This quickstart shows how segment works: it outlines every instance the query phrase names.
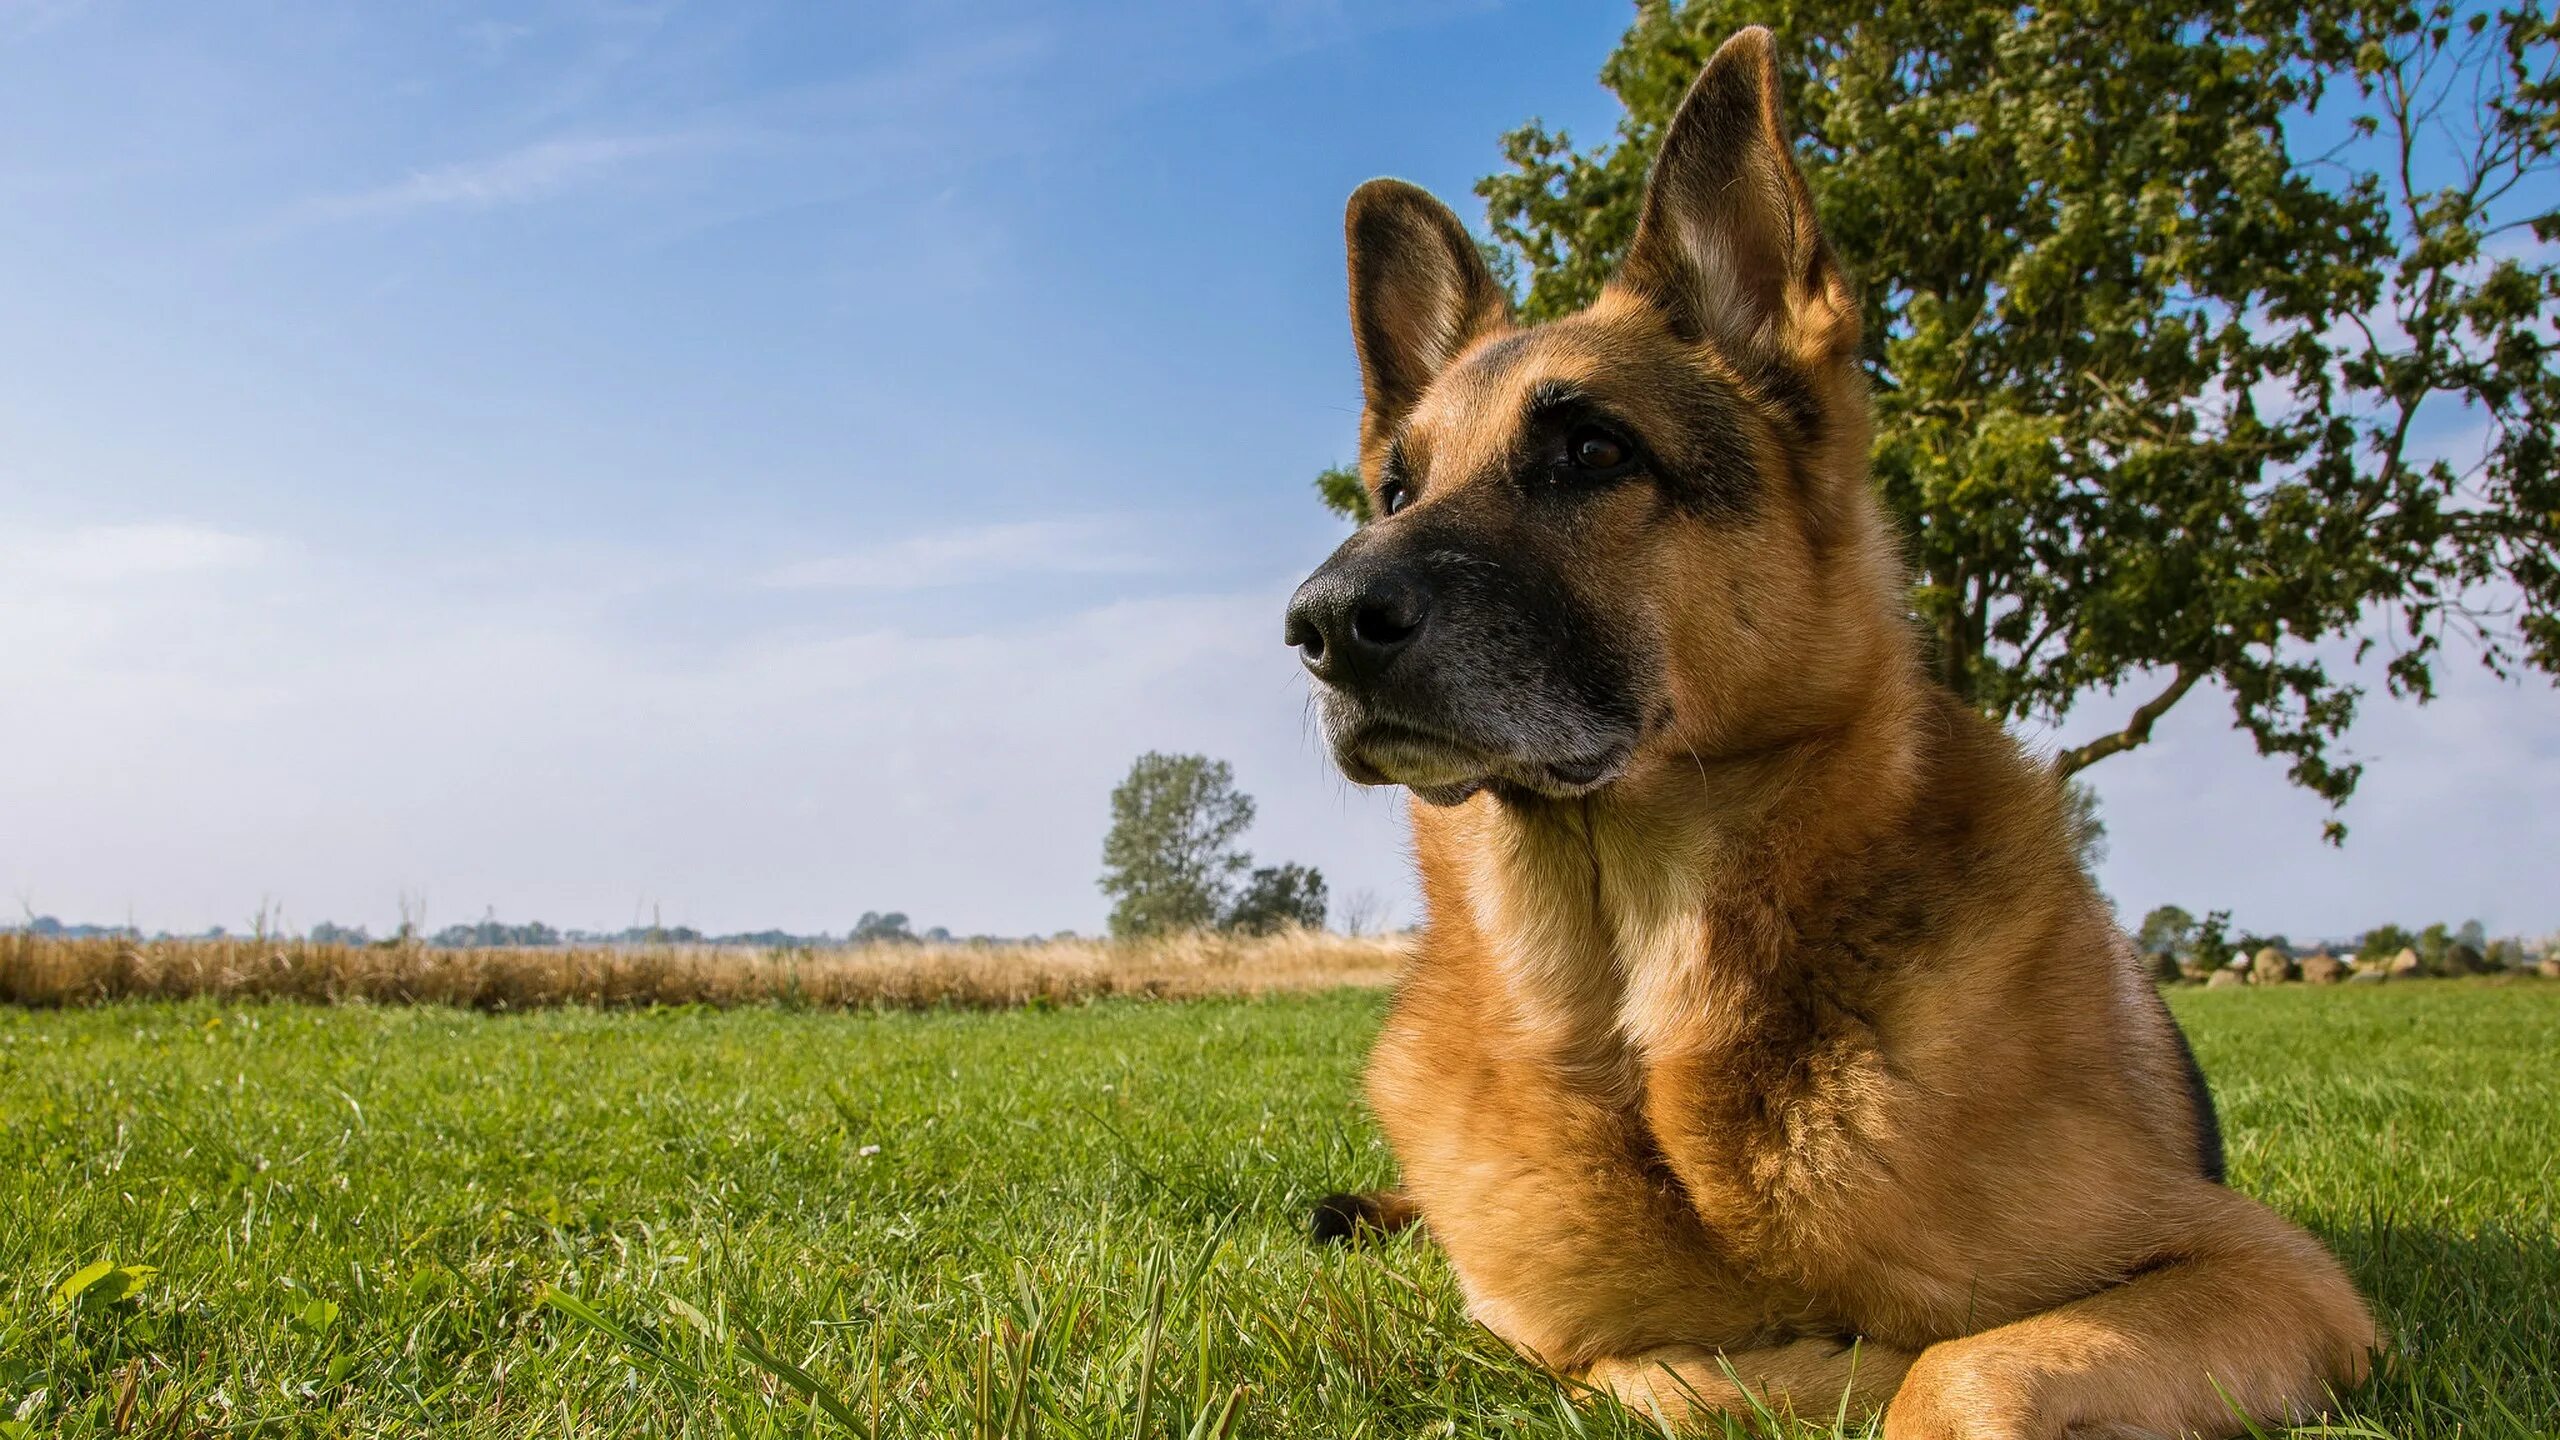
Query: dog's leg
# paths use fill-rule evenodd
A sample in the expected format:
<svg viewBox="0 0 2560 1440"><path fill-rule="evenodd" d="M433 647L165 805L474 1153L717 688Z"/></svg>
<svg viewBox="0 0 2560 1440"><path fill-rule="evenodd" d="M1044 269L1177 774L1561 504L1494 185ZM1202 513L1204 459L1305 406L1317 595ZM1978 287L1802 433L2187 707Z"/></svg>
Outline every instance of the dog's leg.
<svg viewBox="0 0 2560 1440"><path fill-rule="evenodd" d="M1852 1345L1828 1338L1809 1338L1770 1348L1724 1351L1694 1346L1673 1347L1593 1364L1573 1378L1611 1394L1635 1413L1687 1427L1723 1413L1746 1417L1761 1409L1810 1421L1827 1421L1845 1408L1852 1417L1865 1417L1884 1407L1912 1362L1912 1355L1867 1341Z"/></svg>
<svg viewBox="0 0 2560 1440"><path fill-rule="evenodd" d="M1317 1244L1354 1243L1361 1239L1392 1235L1418 1220L1419 1210L1401 1193L1394 1191L1330 1194L1318 1202L1311 1217L1311 1237Z"/></svg>
<svg viewBox="0 0 2560 1440"><path fill-rule="evenodd" d="M2379 1339L2375 1322L2338 1262L2313 1237L2250 1199L2201 1182L2179 1200L2196 1219L2179 1244L2143 1273L2111 1289L2026 1319L1932 1346L1918 1357L1886 1416L1885 1440L2026 1440L2068 1435L2221 1437L2241 1433L2243 1416L2260 1424L2309 1419L2327 1408L2328 1389L2360 1382Z"/></svg>

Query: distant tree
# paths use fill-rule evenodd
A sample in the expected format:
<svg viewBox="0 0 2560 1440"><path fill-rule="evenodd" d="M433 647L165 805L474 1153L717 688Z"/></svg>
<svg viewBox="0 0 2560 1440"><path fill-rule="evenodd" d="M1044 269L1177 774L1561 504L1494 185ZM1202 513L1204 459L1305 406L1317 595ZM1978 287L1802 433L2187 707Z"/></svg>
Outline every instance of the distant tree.
<svg viewBox="0 0 2560 1440"><path fill-rule="evenodd" d="M2443 973L2445 966L2445 958L2454 940L2452 928L2442 921L2431 923L2418 933L2413 947L2417 952L2422 972L2432 974Z"/></svg>
<svg viewBox="0 0 2560 1440"><path fill-rule="evenodd" d="M669 926L654 922L648 925L628 927L615 938L624 943L660 945L701 943L705 937L697 928L682 925Z"/></svg>
<svg viewBox="0 0 2560 1440"><path fill-rule="evenodd" d="M1111 797L1112 823L1104 843L1101 889L1115 900L1109 923L1113 935L1123 938L1213 926L1219 919L1238 875L1249 867L1250 859L1235 843L1253 821L1253 800L1235 789L1230 765L1204 756L1150 752L1139 757Z"/></svg>
<svg viewBox="0 0 2560 1440"><path fill-rule="evenodd" d="M1327 886L1319 871L1311 867L1292 863L1254 869L1221 920L1222 929L1249 935L1268 935L1293 926L1314 929L1323 928L1328 910Z"/></svg>
<svg viewBox="0 0 2560 1440"><path fill-rule="evenodd" d="M121 938L136 939L141 938L141 932L129 925L115 925L103 926L85 922L66 923L53 916L35 914L29 909L22 924L16 926L0 925L0 933L16 932L34 936L67 939Z"/></svg>
<svg viewBox="0 0 2560 1440"><path fill-rule="evenodd" d="M2237 951L2228 937L2230 911L2213 909L2199 926L2190 948L2190 954L2197 969L2206 974L2227 967Z"/></svg>
<svg viewBox="0 0 2560 1440"><path fill-rule="evenodd" d="M850 944L896 944L915 943L918 938L911 930L909 918L905 913L865 911L847 936Z"/></svg>
<svg viewBox="0 0 2560 1440"><path fill-rule="evenodd" d="M1876 410L1875 483L1912 540L1913 606L1944 684L1994 718L2057 721L2093 698L2124 696L2105 733L2056 757L2065 775L2151 741L2159 718L2195 693L2220 690L2258 750L2335 807L2349 798L2361 767L2333 756L2362 695L2329 657L2383 648L2390 693L2426 700L2444 639L2466 640L2492 670L2560 671L2560 354L2550 337L2560 303L2559 218L2546 205L2560 145L2560 32L2543 8L2326 0L2279 6L2133 0L1955 7L1896 0L1645 0L1599 77L1626 109L1611 142L1582 147L1534 122L1503 137L1507 169L1480 182L1493 236L1517 264L1526 319L1550 320L1592 300L1631 240L1647 168L1680 97L1716 44L1746 22L1776 29L1798 151L1828 237L1861 283ZM1359 519L1366 502L1335 473L1318 484L1328 505ZM2458 422L2478 446L2451 454L2434 437Z"/></svg>
<svg viewBox="0 0 2560 1440"><path fill-rule="evenodd" d="M2357 953L2359 960L2368 963L2386 961L2405 949L2415 949L2418 936L2399 925L2387 923L2367 931L2357 942Z"/></svg>
<svg viewBox="0 0 2560 1440"><path fill-rule="evenodd" d="M427 943L438 948L513 948L549 946L560 943L561 936L555 928L541 922L513 925L498 921L492 913L476 923L451 925L437 932Z"/></svg>
<svg viewBox="0 0 2560 1440"><path fill-rule="evenodd" d="M2485 927L2475 919L2464 922L2459 928L2440 923L2431 925L2419 936L2418 948L2424 973L2435 975L2465 975L2482 973L2489 968Z"/></svg>
<svg viewBox="0 0 2560 1440"><path fill-rule="evenodd" d="M769 928L761 931L728 933L715 937L712 943L729 946L752 947L768 950L787 950L803 948L809 943L804 938L777 928Z"/></svg>
<svg viewBox="0 0 2560 1440"><path fill-rule="evenodd" d="M1354 891L1343 908L1342 927L1345 933L1353 935L1367 935L1383 932L1388 911L1387 903L1375 890L1364 888Z"/></svg>
<svg viewBox="0 0 2560 1440"><path fill-rule="evenodd" d="M2145 915L2135 935L2137 948L2146 954L2185 955L2192 946L2199 924L2191 913L2176 905L2163 905L2154 908Z"/></svg>
<svg viewBox="0 0 2560 1440"><path fill-rule="evenodd" d="M312 926L308 934L309 941L313 944L358 947L371 944L371 938L364 926L345 927L326 920Z"/></svg>

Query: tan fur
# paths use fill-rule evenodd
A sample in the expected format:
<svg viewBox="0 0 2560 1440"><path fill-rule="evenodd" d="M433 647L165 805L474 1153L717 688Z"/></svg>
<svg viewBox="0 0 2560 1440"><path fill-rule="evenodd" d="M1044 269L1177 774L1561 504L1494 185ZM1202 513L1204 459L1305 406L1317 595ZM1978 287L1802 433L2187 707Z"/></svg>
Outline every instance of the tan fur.
<svg viewBox="0 0 2560 1440"><path fill-rule="evenodd" d="M1463 341L1420 393L1372 384L1363 448L1373 483L1391 438L1427 480L1414 507L1470 507L1485 525L1517 525L1501 469L1525 392L1564 378L1643 425L1685 372L1742 393L1759 500L1739 519L1669 516L1638 486L1593 498L1563 571L1579 600L1658 655L1659 724L1619 779L1581 798L1533 801L1491 793L1412 815L1429 924L1371 1061L1368 1094L1403 1169L1403 1192L1452 1261L1475 1317L1540 1364L1670 1416L1743 1407L1734 1379L1807 1416L1883 1405L1888 1437L2227 1434L2240 1428L2223 1397L2261 1422L2309 1416L2364 1374L2376 1327L2338 1263L2302 1229L2199 1174L2195 1117L2173 1031L2107 909L2073 859L2054 775L1927 677L1914 646L1894 539L1865 482L1869 434L1849 291L1823 245L1777 124L1768 37L1747 31L1717 55L1666 148L1627 272L1582 316L1520 332L1467 281L1429 314ZM1354 304L1382 336L1398 301L1381 286L1362 297L1361 206L1412 201L1367 190L1354 205ZM1824 423L1805 435L1764 383L1776 365L1806 385ZM1681 167L1723 178L1684 202Z"/></svg>

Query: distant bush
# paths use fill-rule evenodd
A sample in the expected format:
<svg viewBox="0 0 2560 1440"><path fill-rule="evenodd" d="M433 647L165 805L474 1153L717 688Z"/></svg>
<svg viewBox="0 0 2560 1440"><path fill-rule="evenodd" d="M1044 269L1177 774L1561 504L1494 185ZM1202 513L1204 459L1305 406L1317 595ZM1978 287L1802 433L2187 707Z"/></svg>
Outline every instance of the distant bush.
<svg viewBox="0 0 2560 1440"><path fill-rule="evenodd" d="M2398 924L2385 924L2371 929L2358 939L2356 949L2359 962L2367 964L2378 964L2386 962L2402 950L2414 948L2417 936Z"/></svg>
<svg viewBox="0 0 2560 1440"><path fill-rule="evenodd" d="M562 934L553 927L538 921L517 925L505 924L490 917L468 925L455 924L437 932L427 941L432 947L447 949L548 947L562 943Z"/></svg>
<svg viewBox="0 0 2560 1440"><path fill-rule="evenodd" d="M919 938L912 930L908 916L903 912L865 912L846 937L853 944L900 943L916 943Z"/></svg>
<svg viewBox="0 0 2560 1440"><path fill-rule="evenodd" d="M1327 886L1319 870L1292 863L1254 869L1222 920L1221 929L1248 935L1268 935L1293 926L1319 930L1324 925L1328 907Z"/></svg>

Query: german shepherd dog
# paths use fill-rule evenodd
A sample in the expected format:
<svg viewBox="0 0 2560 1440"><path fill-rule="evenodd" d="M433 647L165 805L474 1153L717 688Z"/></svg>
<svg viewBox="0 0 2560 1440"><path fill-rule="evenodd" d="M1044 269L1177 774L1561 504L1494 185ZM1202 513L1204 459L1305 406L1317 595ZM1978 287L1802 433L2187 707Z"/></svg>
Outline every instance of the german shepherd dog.
<svg viewBox="0 0 2560 1440"><path fill-rule="evenodd" d="M1351 315L1365 384L1360 459L1376 514L1296 592L1285 628L1315 681L1330 749L1353 781L1407 786L1428 924L1370 1062L1367 1092L1401 1167L1402 1190L1327 1201L1318 1232L1421 1221L1452 1262L1473 1316L1526 1356L1572 1381L1693 1425L1759 1401L1827 1417L1844 1401L1883 1413L1886 1437L2219 1434L2314 1414L2365 1374L2378 1330L2342 1267L2310 1234L2223 1184L2220 1134L2186 1044L2073 853L2056 777L1923 671L1894 533L1871 493L1857 307L1787 146L1770 34L1736 34L1704 68L1662 141L1623 265L1588 310L1523 329L1462 224L1425 191L1388 179L1362 185L1347 207Z"/></svg>

